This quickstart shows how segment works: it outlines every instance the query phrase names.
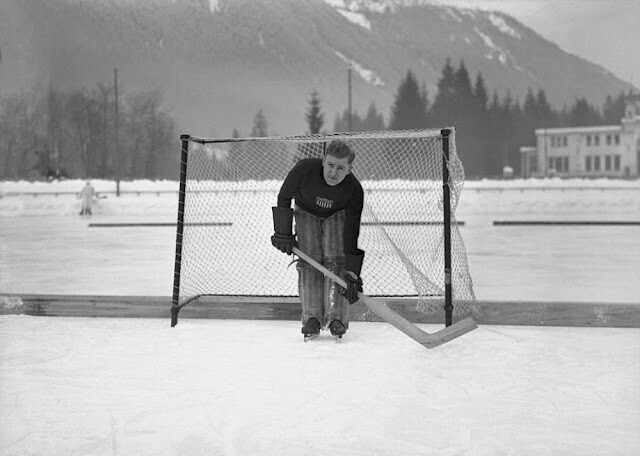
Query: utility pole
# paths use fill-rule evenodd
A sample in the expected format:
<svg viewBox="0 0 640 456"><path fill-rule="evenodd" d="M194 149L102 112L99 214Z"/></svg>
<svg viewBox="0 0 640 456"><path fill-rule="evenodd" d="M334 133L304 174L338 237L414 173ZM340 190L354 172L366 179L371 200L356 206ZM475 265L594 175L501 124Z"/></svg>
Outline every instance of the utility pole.
<svg viewBox="0 0 640 456"><path fill-rule="evenodd" d="M352 88L351 79L352 69L352 65L353 64L349 63L348 70L348 131L352 131Z"/></svg>
<svg viewBox="0 0 640 456"><path fill-rule="evenodd" d="M115 112L115 152L114 156L116 160L114 169L116 176L116 196L119 197L120 195L121 163L121 159L119 143L119 127L118 104L118 79L117 68L114 68L114 76Z"/></svg>

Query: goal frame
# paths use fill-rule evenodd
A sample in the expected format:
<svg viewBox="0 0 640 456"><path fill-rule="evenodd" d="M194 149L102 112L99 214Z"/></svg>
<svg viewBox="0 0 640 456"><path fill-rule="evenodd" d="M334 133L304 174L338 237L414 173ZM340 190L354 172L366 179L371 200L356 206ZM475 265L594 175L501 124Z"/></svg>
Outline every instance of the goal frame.
<svg viewBox="0 0 640 456"><path fill-rule="evenodd" d="M183 238L187 171L189 156L189 142L197 142L203 144L251 141L257 138L250 138L207 139L186 134L180 135L181 147L180 178L178 198L179 197L177 216L175 257L174 262L174 275L171 314L171 327L175 327L178 323L178 314L183 307L192 302L202 295L195 296L180 304L180 290L182 251L182 242ZM448 164L450 159L450 137L452 132L452 128L442 128L440 132L442 155L443 230L444 234L443 246L444 250L444 297L445 327L451 327L453 318L453 296L451 246L451 195ZM328 140L337 136L343 136L339 133L322 135Z"/></svg>

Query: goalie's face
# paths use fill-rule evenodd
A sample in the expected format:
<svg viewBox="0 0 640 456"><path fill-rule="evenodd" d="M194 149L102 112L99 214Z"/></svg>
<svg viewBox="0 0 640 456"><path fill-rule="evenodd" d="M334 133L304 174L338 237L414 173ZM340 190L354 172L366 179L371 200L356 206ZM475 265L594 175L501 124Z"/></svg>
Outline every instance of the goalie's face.
<svg viewBox="0 0 640 456"><path fill-rule="evenodd" d="M333 186L340 184L351 171L351 165L348 157L343 158L339 158L332 155L325 155L323 159L323 175L325 180L328 185Z"/></svg>

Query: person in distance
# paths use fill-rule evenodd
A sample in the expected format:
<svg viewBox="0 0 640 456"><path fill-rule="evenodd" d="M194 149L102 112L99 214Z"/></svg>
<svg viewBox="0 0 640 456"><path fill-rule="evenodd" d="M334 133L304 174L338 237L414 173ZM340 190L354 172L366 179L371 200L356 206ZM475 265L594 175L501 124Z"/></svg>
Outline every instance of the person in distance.
<svg viewBox="0 0 640 456"><path fill-rule="evenodd" d="M309 158L300 160L289 172L282 185L278 195L277 206L272 208L275 233L271 238L272 245L284 253L291 254L294 245L338 276L343 277L348 286L345 290L302 259L297 264L299 293L302 309L302 332L307 340L317 336L321 329L328 326L331 334L341 338L349 327L348 303L353 304L358 300L358 291L362 291L362 280L360 276L365 252L357 247L364 200L364 194L361 184L352 172L355 154L343 140L333 140L327 146L323 158ZM296 235L293 234L292 225L295 215ZM295 199L295 210L291 208L291 199Z"/></svg>

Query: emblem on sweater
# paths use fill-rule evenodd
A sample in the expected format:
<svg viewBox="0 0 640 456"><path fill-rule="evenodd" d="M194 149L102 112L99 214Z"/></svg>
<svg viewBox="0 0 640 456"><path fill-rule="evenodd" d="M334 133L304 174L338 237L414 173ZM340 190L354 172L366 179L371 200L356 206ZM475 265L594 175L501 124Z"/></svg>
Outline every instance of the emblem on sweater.
<svg viewBox="0 0 640 456"><path fill-rule="evenodd" d="M316 205L323 208L328 209L333 207L334 200L328 200L330 199L322 198L317 196L316 199Z"/></svg>

